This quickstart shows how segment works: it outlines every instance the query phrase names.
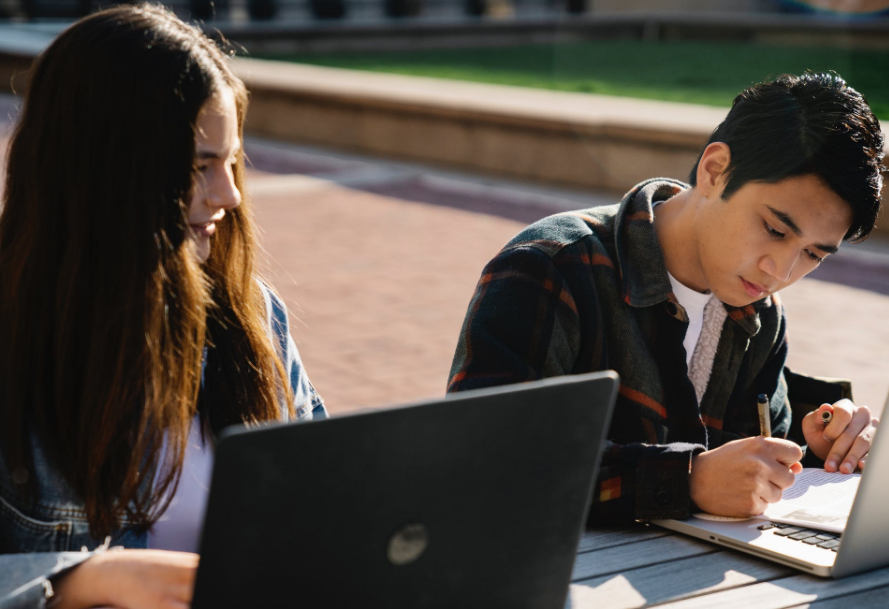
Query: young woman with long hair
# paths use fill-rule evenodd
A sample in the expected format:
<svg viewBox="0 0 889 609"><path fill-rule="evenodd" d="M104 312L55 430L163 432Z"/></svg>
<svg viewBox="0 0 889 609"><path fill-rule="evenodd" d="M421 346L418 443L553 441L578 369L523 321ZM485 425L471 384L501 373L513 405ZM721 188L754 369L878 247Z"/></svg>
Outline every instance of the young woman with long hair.
<svg viewBox="0 0 889 609"><path fill-rule="evenodd" d="M73 24L38 58L9 149L4 200L0 218L0 605L41 606L49 599L57 607L187 607L198 557L195 553L214 435L229 424L326 417L325 407L303 371L281 300L256 276L254 222L244 183L243 126L247 103L247 89L229 68L227 56L198 30L157 5L114 7ZM108 545L128 549L103 552Z"/></svg>

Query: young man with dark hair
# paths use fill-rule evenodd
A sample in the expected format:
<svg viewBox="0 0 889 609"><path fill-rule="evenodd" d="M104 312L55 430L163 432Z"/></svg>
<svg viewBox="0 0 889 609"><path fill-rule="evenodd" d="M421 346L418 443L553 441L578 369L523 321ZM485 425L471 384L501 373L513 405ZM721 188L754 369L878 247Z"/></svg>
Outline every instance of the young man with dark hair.
<svg viewBox="0 0 889 609"><path fill-rule="evenodd" d="M812 393L813 381L786 370L786 319L777 292L812 271L845 240L860 241L868 236L879 213L883 141L879 126L864 98L834 73L782 77L742 92L700 156L687 185L672 179L652 179L635 186L618 205L559 214L540 221L520 233L486 266L468 310L453 363L449 392L612 368L620 374L621 386L591 512L599 522L629 519L684 518L694 509L733 517L760 514L792 484L807 444L806 464L847 473L863 467L877 421L866 407L856 406L831 384L814 385L820 409L792 416L787 383ZM769 395L773 439L759 436L757 395ZM819 413L832 410L833 420L825 428Z"/></svg>

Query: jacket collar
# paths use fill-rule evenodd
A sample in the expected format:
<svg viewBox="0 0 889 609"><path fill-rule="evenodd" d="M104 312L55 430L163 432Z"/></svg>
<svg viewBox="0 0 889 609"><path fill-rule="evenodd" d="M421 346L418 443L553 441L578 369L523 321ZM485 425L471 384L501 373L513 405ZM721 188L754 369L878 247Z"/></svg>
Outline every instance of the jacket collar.
<svg viewBox="0 0 889 609"><path fill-rule="evenodd" d="M668 199L690 187L685 183L671 178L653 178L639 184L627 193L620 203L615 222L614 239L624 301L632 307L647 307L666 302L673 303L677 302L671 286L657 236L653 224L654 218L652 208L654 202ZM743 307L725 306L729 317L752 337L760 330L759 310L772 306L772 298L768 297L760 301ZM670 313L687 322L685 315Z"/></svg>

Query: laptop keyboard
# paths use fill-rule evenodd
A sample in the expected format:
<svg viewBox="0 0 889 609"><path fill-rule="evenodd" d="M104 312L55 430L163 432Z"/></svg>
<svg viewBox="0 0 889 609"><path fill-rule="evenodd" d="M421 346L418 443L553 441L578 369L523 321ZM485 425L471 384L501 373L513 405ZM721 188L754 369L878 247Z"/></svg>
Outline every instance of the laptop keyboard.
<svg viewBox="0 0 889 609"><path fill-rule="evenodd" d="M840 545L841 535L833 533L799 527L781 523L772 522L759 526L758 529L765 531L774 529L773 534L804 543L836 552Z"/></svg>

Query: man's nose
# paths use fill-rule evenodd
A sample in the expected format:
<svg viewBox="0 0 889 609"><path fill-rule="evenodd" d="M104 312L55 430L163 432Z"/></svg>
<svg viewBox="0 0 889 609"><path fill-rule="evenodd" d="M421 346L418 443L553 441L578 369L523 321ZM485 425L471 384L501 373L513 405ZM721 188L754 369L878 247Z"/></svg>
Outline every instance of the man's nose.
<svg viewBox="0 0 889 609"><path fill-rule="evenodd" d="M778 282L785 283L790 281L796 258L790 251L786 252L777 252L764 256L760 264L760 269Z"/></svg>

